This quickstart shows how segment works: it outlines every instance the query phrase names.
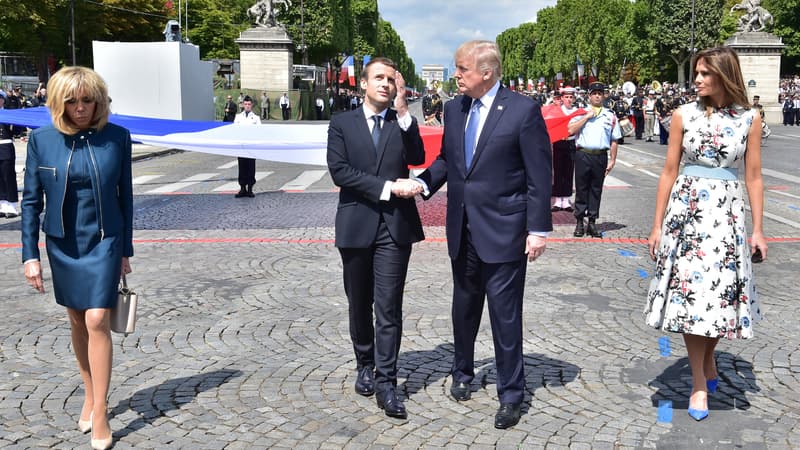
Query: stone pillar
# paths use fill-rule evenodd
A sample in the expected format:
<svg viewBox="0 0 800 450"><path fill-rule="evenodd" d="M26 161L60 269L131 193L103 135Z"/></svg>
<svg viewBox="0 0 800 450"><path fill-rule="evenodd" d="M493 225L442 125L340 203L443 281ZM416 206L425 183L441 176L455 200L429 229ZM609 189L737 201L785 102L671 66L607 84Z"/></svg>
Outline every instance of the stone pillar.
<svg viewBox="0 0 800 450"><path fill-rule="evenodd" d="M240 61L241 87L247 89L278 91L288 91L292 87L293 43L286 32L282 27L255 27L241 32L239 37L236 41L240 49Z"/></svg>
<svg viewBox="0 0 800 450"><path fill-rule="evenodd" d="M760 95L760 101L764 108L765 120L768 124L782 124L782 110L781 105L778 101L778 93L780 82L780 74L781 52L785 46L782 42L781 38L766 32L737 32L732 37L725 41L725 45L734 49L739 57L745 84L748 91L748 100L752 101L754 95Z"/></svg>

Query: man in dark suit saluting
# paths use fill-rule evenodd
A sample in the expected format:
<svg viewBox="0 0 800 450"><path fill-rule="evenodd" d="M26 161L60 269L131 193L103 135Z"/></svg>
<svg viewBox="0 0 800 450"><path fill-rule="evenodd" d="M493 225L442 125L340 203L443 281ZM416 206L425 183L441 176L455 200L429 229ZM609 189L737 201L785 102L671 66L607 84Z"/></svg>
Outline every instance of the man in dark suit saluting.
<svg viewBox="0 0 800 450"><path fill-rule="evenodd" d="M377 404L390 417L407 418L406 409L396 393L397 360L402 332L402 306L403 292L412 244L425 238L414 198L422 189L419 185L408 180L409 166L424 163L424 148L416 120L408 113L404 80L390 59L379 57L371 60L362 70L360 84L366 95L362 107L333 116L330 122L328 136L327 162L334 183L341 188L335 223L335 243L342 257L344 285L349 305L349 323L358 371L355 387L356 393L367 396L376 393ZM396 111L389 108L394 98ZM373 326L373 305L375 317Z"/></svg>
<svg viewBox="0 0 800 450"><path fill-rule="evenodd" d="M447 181L446 234L454 281L452 314L455 352L452 373L451 395L458 401L468 400L471 395L470 384L474 377L474 344L480 323L484 300L487 299L495 351L498 393L500 406L495 418L495 428L505 429L519 422L525 386L522 344L522 303L527 261L534 261L544 252L546 237L552 229L550 206L552 163L550 140L538 102L501 87L501 60L497 45L490 41L471 41L460 45L455 54L455 77L460 95L444 106L444 131L440 156L418 178L426 184L426 199Z"/></svg>

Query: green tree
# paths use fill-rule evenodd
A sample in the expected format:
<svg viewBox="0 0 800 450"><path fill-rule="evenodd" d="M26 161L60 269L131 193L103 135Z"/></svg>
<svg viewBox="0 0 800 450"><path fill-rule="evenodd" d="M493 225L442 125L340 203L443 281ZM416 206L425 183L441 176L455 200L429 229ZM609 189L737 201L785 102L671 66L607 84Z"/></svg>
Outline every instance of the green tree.
<svg viewBox="0 0 800 450"><path fill-rule="evenodd" d="M365 55L374 55L378 44L378 32L379 18L377 0L351 0L351 12L353 36L353 53L360 56Z"/></svg>
<svg viewBox="0 0 800 450"><path fill-rule="evenodd" d="M239 49L235 41L238 37L240 32L248 28L249 24L244 16L244 10L240 13L241 1L234 9L227 0L190 0L189 5L189 24L188 29L183 29L184 37L199 47L201 59L239 59Z"/></svg>
<svg viewBox="0 0 800 450"><path fill-rule="evenodd" d="M520 26L506 30L497 36L496 41L502 56L502 71L504 80L515 79L520 75L525 79L532 78L536 75L529 68L532 64L533 57L536 46L534 39L535 23L523 23Z"/></svg>
<svg viewBox="0 0 800 450"><path fill-rule="evenodd" d="M416 73L414 63L408 55L403 41L391 25L391 23L379 18L378 33L378 44L376 50L376 55L384 56L393 60L396 64L399 70L404 76L408 85L415 86L420 86L420 81Z"/></svg>
<svg viewBox="0 0 800 450"><path fill-rule="evenodd" d="M774 34L782 38L782 42L786 45L781 62L781 73L788 75L800 73L800 0L764 0L761 5L773 15L775 23L771 31Z"/></svg>
<svg viewBox="0 0 800 450"><path fill-rule="evenodd" d="M586 74L591 74L592 67L596 67L598 77L607 82L619 81L622 69L633 57L633 53L630 49L631 33L626 25L631 19L631 3L627 0L559 0L554 7L544 8L537 13L537 23L524 34L529 35L529 47L533 52L528 68L529 77L534 78L541 75L551 77L560 71L567 79L576 68L576 59L579 58L586 65ZM518 57L511 55L511 64L517 63ZM525 36L519 36L515 39L521 39ZM592 15L585 12L592 11Z"/></svg>
<svg viewBox="0 0 800 450"><path fill-rule="evenodd" d="M47 78L47 59L52 56L59 64L72 64L72 49L70 45L70 0L30 0L23 2L11 0L0 0L0 5L4 18L0 39L0 50L31 54L38 60L40 79ZM92 40L149 41L164 39L161 33L168 17L162 0L108 0L104 1L74 0L76 64L83 65L92 65Z"/></svg>
<svg viewBox="0 0 800 450"><path fill-rule="evenodd" d="M651 17L648 33L660 53L666 55L673 60L678 69L677 76L678 83L682 84L686 82L687 64L692 54L691 43L693 29L694 33L694 47L698 49L714 46L720 44L720 28L725 0L706 0L702 1L682 0L647 0L649 4ZM692 3L694 7L694 27L692 27Z"/></svg>
<svg viewBox="0 0 800 450"><path fill-rule="evenodd" d="M284 24L297 49L295 62L300 64L302 55L299 50L302 44L306 45L309 64L323 65L344 52L349 53L352 49L352 27L349 14L349 0L304 0L302 6L298 1L293 2L292 7L282 11L279 20ZM301 18L301 5L303 9Z"/></svg>

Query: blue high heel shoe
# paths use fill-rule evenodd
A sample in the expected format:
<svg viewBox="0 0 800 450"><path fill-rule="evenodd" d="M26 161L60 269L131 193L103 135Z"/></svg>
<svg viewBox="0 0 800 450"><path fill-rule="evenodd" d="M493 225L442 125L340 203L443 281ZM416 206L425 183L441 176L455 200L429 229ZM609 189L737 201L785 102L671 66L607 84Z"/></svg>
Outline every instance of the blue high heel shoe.
<svg viewBox="0 0 800 450"><path fill-rule="evenodd" d="M706 381L707 387L707 392L710 393L714 393L717 391L719 378L713 378L715 379L710 379Z"/></svg>
<svg viewBox="0 0 800 450"><path fill-rule="evenodd" d="M697 421L700 421L708 417L709 413L708 409L703 410L691 408L692 407L688 408L688 414Z"/></svg>

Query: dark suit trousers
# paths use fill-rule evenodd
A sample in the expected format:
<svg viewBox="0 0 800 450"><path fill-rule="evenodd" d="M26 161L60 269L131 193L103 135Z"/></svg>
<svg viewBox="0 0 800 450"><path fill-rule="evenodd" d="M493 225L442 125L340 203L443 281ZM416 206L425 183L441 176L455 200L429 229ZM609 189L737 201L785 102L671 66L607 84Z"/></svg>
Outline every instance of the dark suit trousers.
<svg viewBox="0 0 800 450"><path fill-rule="evenodd" d="M452 373L454 382L470 383L474 377L474 345L480 324L485 297L487 300L495 353L495 363L497 370L497 386L500 403L522 403L525 386L522 344L522 307L526 266L526 257L521 253L519 261L492 264L481 261L472 243L472 238L466 225L459 253L456 259L451 260L454 283L452 314L455 352Z"/></svg>
<svg viewBox="0 0 800 450"><path fill-rule="evenodd" d="M635 126L635 139L642 139L643 134L644 130L644 113L640 114L634 114Z"/></svg>
<svg viewBox="0 0 800 450"><path fill-rule="evenodd" d="M385 222L381 220L374 245L369 248L339 248L343 264L344 285L349 305L349 327L358 369L374 366L376 371L376 391L380 393L396 385L397 371L397 361L402 333L402 302L408 264L411 252L411 245L398 245L392 240ZM373 325L373 306L375 316Z"/></svg>
<svg viewBox="0 0 800 450"><path fill-rule="evenodd" d="M659 125L659 144L664 145L668 144L669 133L669 129L665 128L660 122Z"/></svg>
<svg viewBox="0 0 800 450"><path fill-rule="evenodd" d="M14 203L19 201L17 181L15 169L15 159L6 159L4 160L0 160L0 200L3 200Z"/></svg>
<svg viewBox="0 0 800 450"><path fill-rule="evenodd" d="M575 161L575 185L576 189L575 200L575 209L574 214L576 218L580 219L584 217L594 220L598 218L603 185L608 159L608 152L597 155L592 155L577 151Z"/></svg>
<svg viewBox="0 0 800 450"><path fill-rule="evenodd" d="M253 186L256 182L255 178L256 166L256 160L253 158L248 158L238 157L238 183L242 186Z"/></svg>

